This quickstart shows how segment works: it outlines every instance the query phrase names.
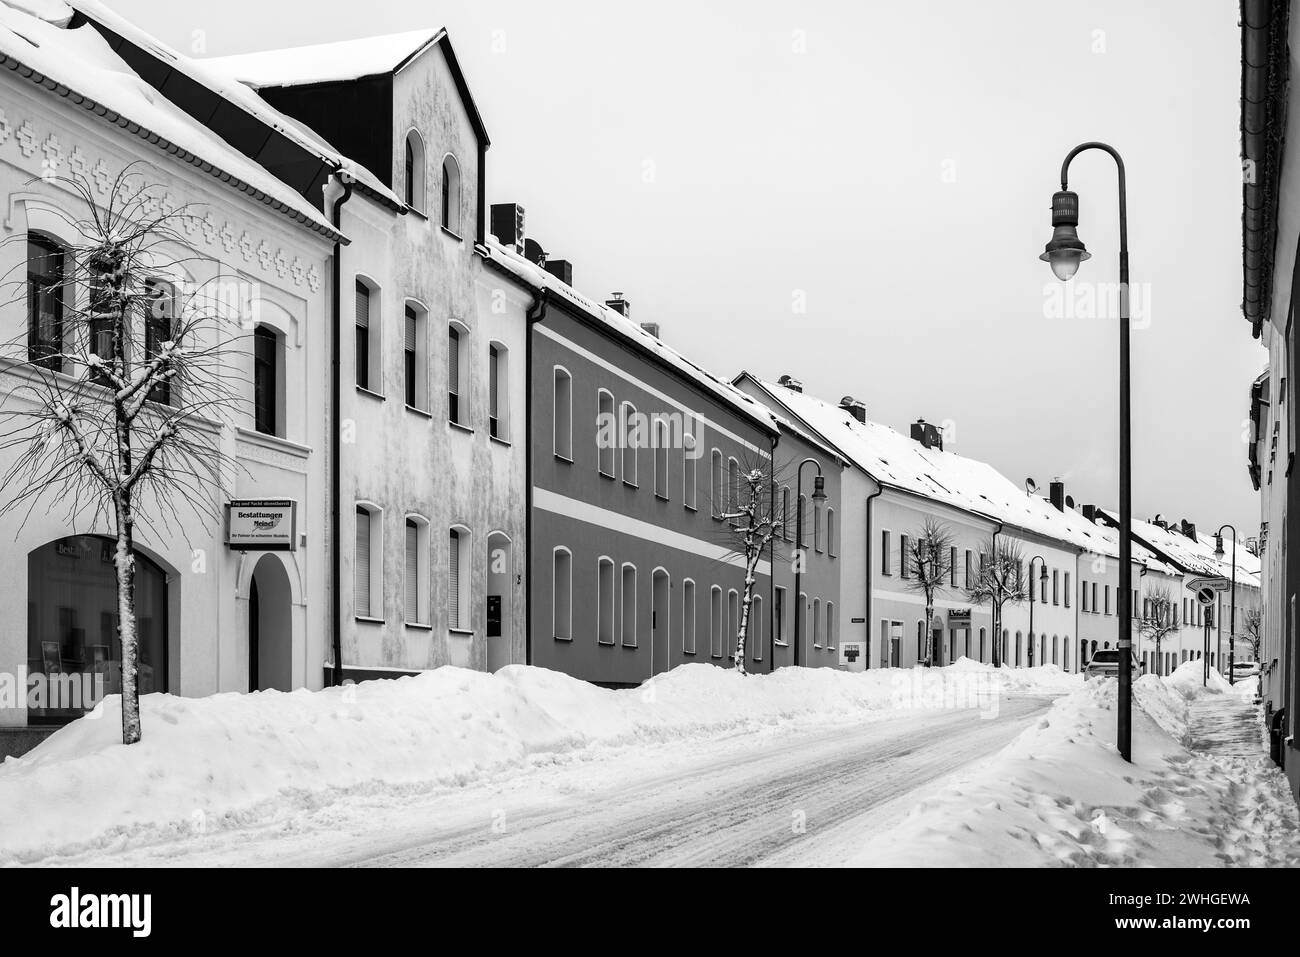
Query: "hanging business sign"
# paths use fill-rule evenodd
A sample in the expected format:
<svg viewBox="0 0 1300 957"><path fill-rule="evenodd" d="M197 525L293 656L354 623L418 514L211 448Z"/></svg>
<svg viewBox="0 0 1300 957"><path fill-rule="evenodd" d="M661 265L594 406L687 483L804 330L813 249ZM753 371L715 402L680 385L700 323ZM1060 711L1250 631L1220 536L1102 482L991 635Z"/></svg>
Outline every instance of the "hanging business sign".
<svg viewBox="0 0 1300 957"><path fill-rule="evenodd" d="M226 507L226 544L231 549L261 551L296 550L297 544L296 519L296 502L288 499L259 499L255 500L231 500Z"/></svg>

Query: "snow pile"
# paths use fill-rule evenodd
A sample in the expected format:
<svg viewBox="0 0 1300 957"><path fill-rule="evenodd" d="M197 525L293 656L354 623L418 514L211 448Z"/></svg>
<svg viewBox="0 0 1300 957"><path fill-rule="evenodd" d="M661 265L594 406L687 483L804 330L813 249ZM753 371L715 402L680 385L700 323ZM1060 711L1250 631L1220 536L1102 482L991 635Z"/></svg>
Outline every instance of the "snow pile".
<svg viewBox="0 0 1300 957"><path fill-rule="evenodd" d="M141 843L282 819L298 809L322 805L341 793L464 785L538 764L589 758L602 749L734 732L761 733L780 726L877 720L910 708L995 708L1003 684L1017 692L1055 692L1080 683L1050 667L1014 672L968 662L954 668L845 672L828 669L783 669L771 675L745 677L712 665L685 665L634 690L606 690L548 670L515 665L492 675L449 667L417 676L319 691L228 693L197 699L155 693L141 698L144 740L128 748L120 743L120 698L112 695L90 715L58 731L27 756L0 764L0 863Z"/></svg>
<svg viewBox="0 0 1300 957"><path fill-rule="evenodd" d="M1191 700L1207 695L1216 695L1234 692L1234 688L1215 668L1210 668L1207 680L1203 660L1192 659L1183 663L1164 679L1183 698Z"/></svg>
<svg viewBox="0 0 1300 957"><path fill-rule="evenodd" d="M1185 744L1188 706L1171 683L1147 675L1134 683L1133 763L1124 762L1115 747L1117 682L1097 678L1075 693L1058 700L1051 710L995 757L933 787L895 829L869 836L846 863L861 866L918 866L942 860L947 866L1300 866L1300 817L1284 776L1259 753L1248 758L1188 750Z"/></svg>

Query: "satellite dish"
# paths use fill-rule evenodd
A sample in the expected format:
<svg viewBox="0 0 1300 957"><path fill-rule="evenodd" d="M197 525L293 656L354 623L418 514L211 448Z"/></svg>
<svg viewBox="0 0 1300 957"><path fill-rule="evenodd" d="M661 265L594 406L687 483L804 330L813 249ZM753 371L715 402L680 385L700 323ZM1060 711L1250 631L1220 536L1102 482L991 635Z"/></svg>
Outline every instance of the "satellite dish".
<svg viewBox="0 0 1300 957"><path fill-rule="evenodd" d="M1065 504L1067 508L1074 509L1075 507L1075 502L1072 496L1067 495L1065 499Z"/></svg>
<svg viewBox="0 0 1300 957"><path fill-rule="evenodd" d="M1036 482L1031 478L1025 478L1025 484L1026 494L1032 495L1037 491L1038 487Z"/></svg>

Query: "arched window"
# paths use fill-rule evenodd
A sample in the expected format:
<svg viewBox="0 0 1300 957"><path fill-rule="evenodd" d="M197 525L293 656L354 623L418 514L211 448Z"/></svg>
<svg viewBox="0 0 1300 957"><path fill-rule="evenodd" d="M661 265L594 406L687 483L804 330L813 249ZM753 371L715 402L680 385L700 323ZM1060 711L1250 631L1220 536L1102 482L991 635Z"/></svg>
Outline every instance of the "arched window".
<svg viewBox="0 0 1300 957"><path fill-rule="evenodd" d="M428 412L427 365L426 353L427 325L427 310L416 301L408 299L404 304L404 332L403 353L404 399L407 407Z"/></svg>
<svg viewBox="0 0 1300 957"><path fill-rule="evenodd" d="M789 507L790 501L790 490L788 486L782 486L780 496L780 518L782 525L782 537L785 541L790 542L793 536L793 527L791 519Z"/></svg>
<svg viewBox="0 0 1300 957"><path fill-rule="evenodd" d="M738 508L741 501L741 485L740 466L735 458L729 458L727 477L728 484L727 493L727 512L734 513Z"/></svg>
<svg viewBox="0 0 1300 957"><path fill-rule="evenodd" d="M417 131L411 130L406 136L404 156L404 200L408 206L422 212L426 209L425 168L425 153L422 139Z"/></svg>
<svg viewBox="0 0 1300 957"><path fill-rule="evenodd" d="M377 290L367 281L359 277L355 281L354 371L356 387L377 393L380 374L377 370L379 354L378 339L379 322Z"/></svg>
<svg viewBox="0 0 1300 957"><path fill-rule="evenodd" d="M695 582L691 579L684 579L683 584L682 613L682 649L684 654L694 655L696 651L696 589Z"/></svg>
<svg viewBox="0 0 1300 957"><path fill-rule="evenodd" d="M447 363L448 419L452 424L465 425L467 413L467 403L461 400L469 381L462 382L462 376L465 369L466 342L468 338L468 329L458 322L452 321L448 327Z"/></svg>
<svg viewBox="0 0 1300 957"><path fill-rule="evenodd" d="M724 514L725 492L725 481L723 469L723 458L721 452L715 447L712 451L711 488L711 511L714 518L720 518Z"/></svg>
<svg viewBox="0 0 1300 957"><path fill-rule="evenodd" d="M558 365L553 368L554 391L553 396L553 452L556 457L569 462L573 462L572 425L572 375L565 369Z"/></svg>
<svg viewBox="0 0 1300 957"><path fill-rule="evenodd" d="M603 556L598 559L597 588L597 634L598 644L614 645L614 593L615 589L614 572L614 562L610 558Z"/></svg>
<svg viewBox="0 0 1300 957"><path fill-rule="evenodd" d="M489 435L504 442L509 440L510 434L508 391L508 348L503 344L496 341L489 343L488 391L489 395Z"/></svg>
<svg viewBox="0 0 1300 957"><path fill-rule="evenodd" d="M145 313L145 357L151 360L160 354L165 343L172 341L179 300L175 285L160 279L147 278L144 283L144 292L147 302ZM149 400L163 404L171 404L173 382L164 382L153 387L148 395Z"/></svg>
<svg viewBox="0 0 1300 957"><path fill-rule="evenodd" d="M826 517L826 544L827 554L831 557L835 557L837 553L836 531L835 518L835 510L832 508L827 508Z"/></svg>
<svg viewBox="0 0 1300 957"><path fill-rule="evenodd" d="M461 179L459 165L452 154L447 154L444 158L442 166L442 185L441 216L442 226L455 235L460 236L461 202Z"/></svg>
<svg viewBox="0 0 1300 957"><path fill-rule="evenodd" d="M821 603L820 598L814 598L812 604L812 622L810 630L811 635L811 639L815 648L822 648L822 626Z"/></svg>
<svg viewBox="0 0 1300 957"><path fill-rule="evenodd" d="M751 601L749 624L747 631L747 644L750 649L751 658L756 661L762 660L763 654L763 635L764 631L763 602L762 595L753 595Z"/></svg>
<svg viewBox="0 0 1300 957"><path fill-rule="evenodd" d="M722 591L719 586L713 585L710 591L710 653L712 658L719 658L722 654L723 616Z"/></svg>
<svg viewBox="0 0 1300 957"><path fill-rule="evenodd" d="M636 647L638 643L637 628L637 567L630 563L623 563L622 570L620 594L621 610L621 623L620 632L622 645L626 647Z"/></svg>
<svg viewBox="0 0 1300 957"><path fill-rule="evenodd" d="M254 330L253 343L253 384L254 426L257 431L267 435L284 436L284 365L283 338L272 328L259 324Z"/></svg>
<svg viewBox="0 0 1300 957"><path fill-rule="evenodd" d="M64 334L65 274L68 256L66 249L50 237L33 233L27 236L28 360L56 372L63 370Z"/></svg>
<svg viewBox="0 0 1300 957"><path fill-rule="evenodd" d="M366 619L383 619L382 594L382 510L376 506L368 503L357 503L355 511L354 587L354 617Z"/></svg>
<svg viewBox="0 0 1300 957"><path fill-rule="evenodd" d="M36 699L30 693L32 686L22 687L16 701L27 700L29 725L65 723L92 709L103 695L121 693L121 669L116 572L113 563L115 541L103 537L86 535L57 539L28 553L28 594L27 665L29 677L43 693ZM168 589L166 572L138 551L135 555L135 603L138 644L137 673L140 694L168 690Z"/></svg>
<svg viewBox="0 0 1300 957"><path fill-rule="evenodd" d="M598 417L596 438L598 449L598 471L606 477L614 478L616 474L616 448L618 440L618 432L614 407L615 400L612 394L601 388L598 393Z"/></svg>
<svg viewBox="0 0 1300 957"><path fill-rule="evenodd" d="M654 492L659 498L667 500L669 479L668 470L668 455L670 442L668 425L663 418L656 418L653 427L653 440Z"/></svg>
<svg viewBox="0 0 1300 957"><path fill-rule="evenodd" d="M978 637L978 644L979 662L986 662L986 628L980 627Z"/></svg>
<svg viewBox="0 0 1300 957"><path fill-rule="evenodd" d="M827 601L825 609L825 644L828 650L834 650L835 646L835 604Z"/></svg>
<svg viewBox="0 0 1300 957"><path fill-rule="evenodd" d="M728 657L734 658L735 643L739 633L739 595L735 589L730 589L727 596L727 608L728 612L727 623L727 630L724 639Z"/></svg>
<svg viewBox="0 0 1300 957"><path fill-rule="evenodd" d="M405 518L403 596L404 621L408 624L427 625L429 621L428 608L428 521L419 516L410 515Z"/></svg>
<svg viewBox="0 0 1300 957"><path fill-rule="evenodd" d="M682 458L683 466L683 503L685 508L695 511L697 498L697 463L699 448L697 444L684 442Z"/></svg>
<svg viewBox="0 0 1300 957"><path fill-rule="evenodd" d="M470 585L470 558L472 554L470 547L470 530L463 526L457 526L450 529L448 558L449 562L448 593L448 628L454 631L469 632L471 628L472 612Z"/></svg>
<svg viewBox="0 0 1300 957"><path fill-rule="evenodd" d="M631 402L622 402L620 409L620 430L622 482L633 487L638 485L638 448L642 441L637 410Z"/></svg>
<svg viewBox="0 0 1300 957"><path fill-rule="evenodd" d="M1014 655L1015 665L1018 667L1022 666L1023 634L1020 630L1015 633L1015 651Z"/></svg>
<svg viewBox="0 0 1300 957"><path fill-rule="evenodd" d="M572 555L569 549L560 546L553 549L553 638L567 641L572 639Z"/></svg>

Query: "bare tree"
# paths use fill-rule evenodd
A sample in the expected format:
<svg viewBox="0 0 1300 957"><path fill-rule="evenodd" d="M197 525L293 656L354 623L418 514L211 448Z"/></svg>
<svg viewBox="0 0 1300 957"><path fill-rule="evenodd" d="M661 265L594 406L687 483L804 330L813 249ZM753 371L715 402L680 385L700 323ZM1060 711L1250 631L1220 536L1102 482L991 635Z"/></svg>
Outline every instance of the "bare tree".
<svg viewBox="0 0 1300 957"><path fill-rule="evenodd" d="M1169 586L1157 586L1150 591L1145 601L1144 614L1139 622L1139 636L1155 642L1155 672L1160 674L1162 658L1161 653L1163 640L1178 629L1175 619L1177 600Z"/></svg>
<svg viewBox="0 0 1300 957"><path fill-rule="evenodd" d="M919 534L908 543L902 556L910 590L922 593L925 600L925 645L924 662L927 667L935 664L935 651L933 639L933 623L935 599L948 585L953 569L951 552L953 540L952 532L947 525L931 517L927 517Z"/></svg>
<svg viewBox="0 0 1300 957"><path fill-rule="evenodd" d="M1260 647L1262 631L1262 611L1256 608L1246 610L1243 619L1242 636L1249 642L1256 662L1260 661Z"/></svg>
<svg viewBox="0 0 1300 957"><path fill-rule="evenodd" d="M735 637L734 668L744 675L747 637L759 562L785 527L786 516L777 500L776 466L768 459L748 458L726 474L723 501L714 503L714 510L726 524L730 553L743 559L745 574L740 619Z"/></svg>
<svg viewBox="0 0 1300 957"><path fill-rule="evenodd" d="M206 523L218 518L217 494L227 462L219 447L220 423L238 403L237 373L226 366L237 326L223 318L218 298L207 289L186 289L177 280L181 261L165 250L189 248L178 228L190 212L167 208L162 193L129 167L115 179L105 201L97 203L91 183L81 178L50 177L47 181L74 192L85 212L84 218L66 217L68 244L56 261L26 264L48 280L37 290L24 277L10 303L28 303L28 329L3 347L0 363L15 386L9 391L0 421L0 448L10 461L0 478L0 515L20 514L19 532L34 510L61 511L71 529L112 529L118 604L117 627L121 658L122 734L126 745L141 739L137 676L138 641L135 602L135 543L138 534L184 533L181 509Z"/></svg>
<svg viewBox="0 0 1300 957"><path fill-rule="evenodd" d="M979 566L973 583L967 590L968 600L977 605L989 604L992 611L992 626L991 663L996 667L1000 667L1006 655L1002 646L1002 632L1003 608L1007 603L1018 604L1028 597L1028 585L1023 572L1022 555L1019 543L1013 539L1004 538L999 541L994 535L987 550L981 552Z"/></svg>

